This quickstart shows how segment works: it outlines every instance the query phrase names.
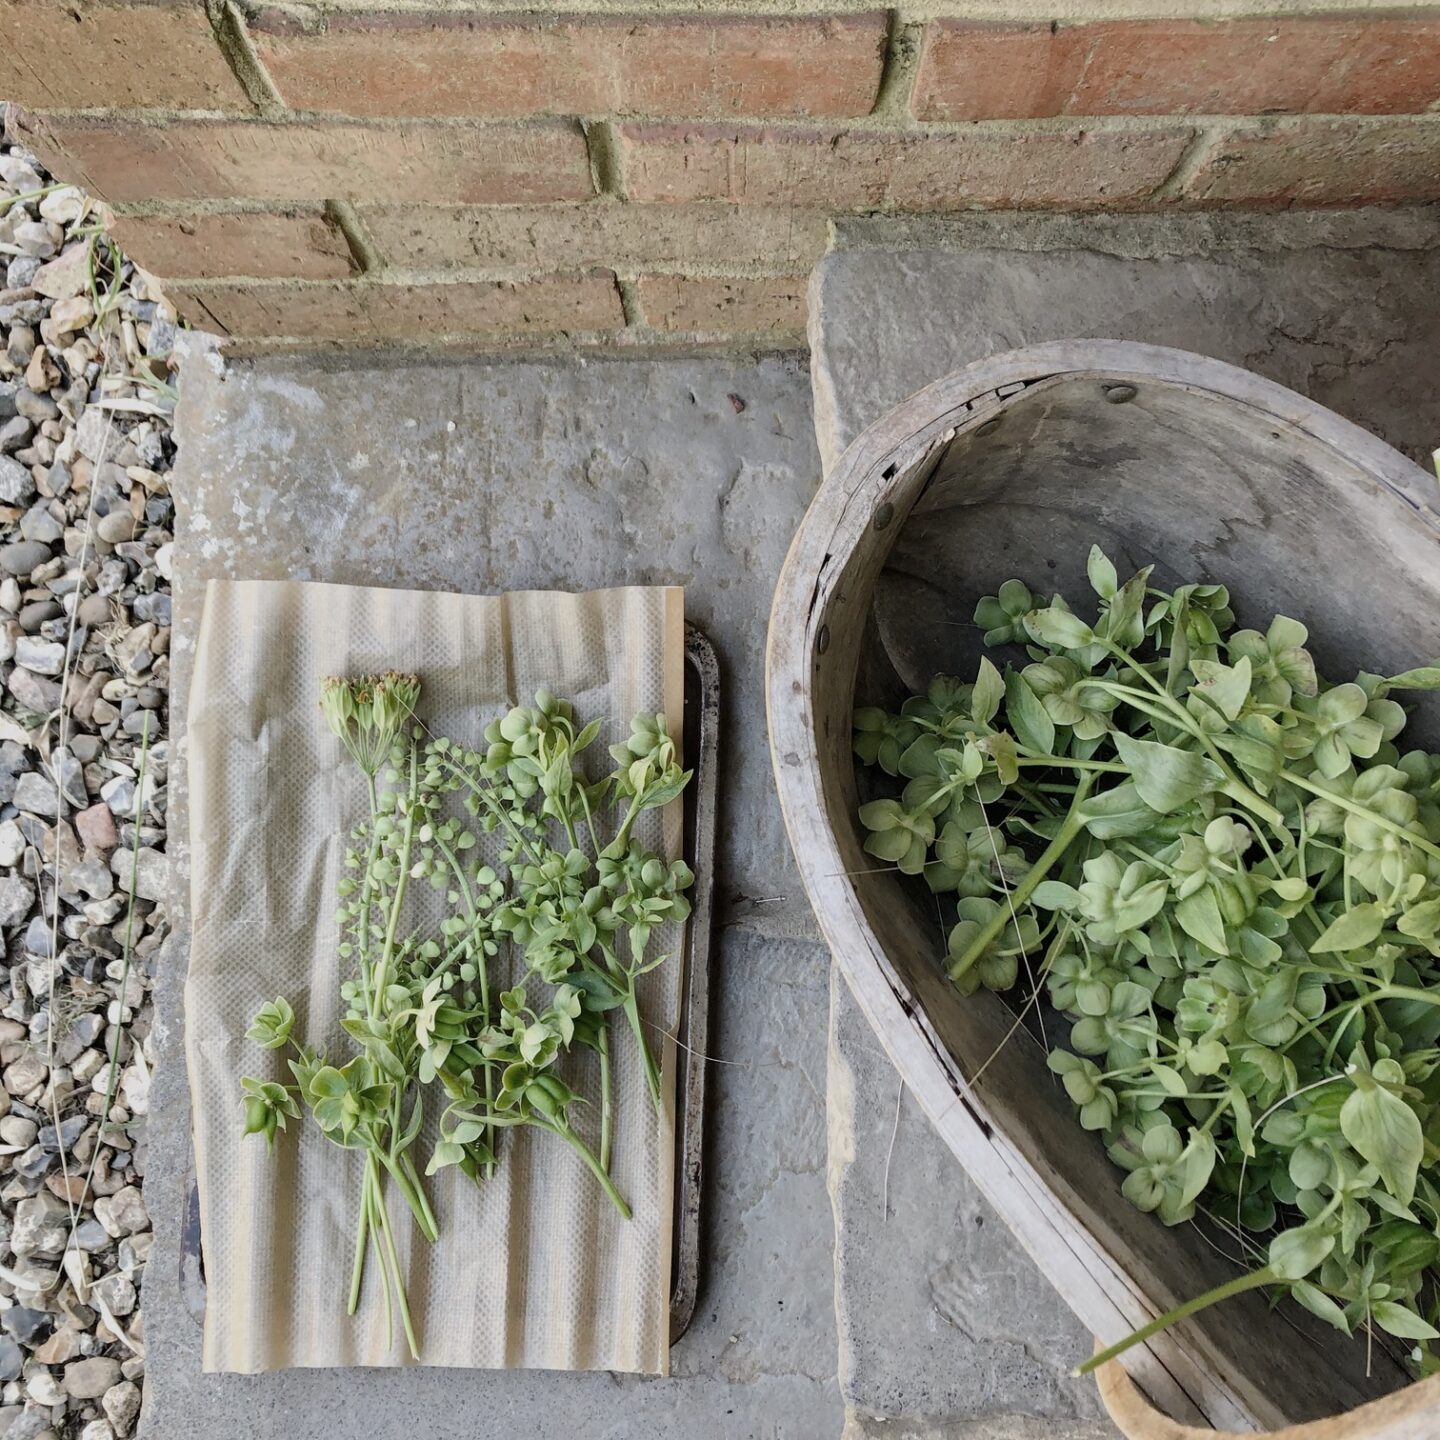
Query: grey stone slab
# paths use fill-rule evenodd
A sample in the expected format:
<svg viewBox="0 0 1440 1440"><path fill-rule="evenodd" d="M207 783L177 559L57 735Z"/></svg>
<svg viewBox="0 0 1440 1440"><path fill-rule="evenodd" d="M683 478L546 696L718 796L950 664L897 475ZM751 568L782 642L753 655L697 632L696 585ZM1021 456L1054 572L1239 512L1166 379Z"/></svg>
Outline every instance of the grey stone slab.
<svg viewBox="0 0 1440 1440"><path fill-rule="evenodd" d="M686 582L691 611L715 641L724 665L724 828L718 882L729 913L713 961L704 1261L698 1308L666 1379L530 1372L311 1370L252 1377L201 1374L200 1330L186 1306L180 1235L188 1184L188 1097L183 1058L186 874L183 726L177 732L171 799L175 934L158 969L147 1198L158 1236L143 1295L149 1358L143 1435L333 1436L359 1434L379 1440L455 1434L533 1440L559 1435L832 1439L842 1428L833 1304L833 1221L825 1186L826 952L816 941L770 792L760 673L768 598L790 534L818 477L803 362L794 359L626 361L585 366L517 363L322 369L294 361L231 365L199 355L183 370L179 436L174 715L183 716L203 583L208 576L291 577L475 589L550 585L578 588L636 580ZM314 1323L345 1324L338 1293L336 1311Z"/></svg>
<svg viewBox="0 0 1440 1440"><path fill-rule="evenodd" d="M811 281L811 333L817 433L827 467L865 426L903 398L974 359L1026 344L1057 339L1114 338L1169 345L1239 364L1310 396L1422 461L1440 436L1436 357L1440 347L1440 210L1315 215L1111 217L974 216L956 220L846 221L837 230L837 250L822 261Z"/></svg>
<svg viewBox="0 0 1440 1440"><path fill-rule="evenodd" d="M910 394L973 360L1030 342L1097 336L1173 345L1241 364L1311 396L1422 460L1440 437L1440 212L1427 210L1317 215L1138 217L975 216L927 220L838 222L834 249L812 277L810 321L817 435L827 466L873 420ZM914 1107L903 1104L888 1178L890 1209L881 1206L898 1081L844 984L835 984L831 1014L831 1191L836 1215L841 1377L849 1411L847 1436L1005 1440L1114 1434L1099 1415L1094 1386L1069 1381L1064 1373L1089 1347L1074 1320Z"/></svg>
<svg viewBox="0 0 1440 1440"><path fill-rule="evenodd" d="M1110 1434L1092 1381L1073 1381L1068 1371L1092 1350L1088 1337L977 1191L908 1093L836 969L833 977L829 1075L830 1173L837 1227L836 1284L841 1386L856 1434L1010 1437L1046 1436L1048 1440L1086 1440Z"/></svg>

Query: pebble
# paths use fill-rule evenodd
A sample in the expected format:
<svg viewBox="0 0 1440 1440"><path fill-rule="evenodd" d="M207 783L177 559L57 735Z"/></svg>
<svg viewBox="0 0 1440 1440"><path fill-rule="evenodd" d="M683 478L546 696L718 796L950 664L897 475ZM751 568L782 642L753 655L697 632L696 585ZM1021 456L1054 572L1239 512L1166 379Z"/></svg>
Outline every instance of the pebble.
<svg viewBox="0 0 1440 1440"><path fill-rule="evenodd" d="M54 781L37 772L28 772L18 778L14 792L14 802L18 808L33 814L54 818L57 814L57 796Z"/></svg>
<svg viewBox="0 0 1440 1440"><path fill-rule="evenodd" d="M69 1228L68 1208L50 1194L43 1192L17 1203L10 1239L10 1247L15 1256L56 1255L63 1251Z"/></svg>
<svg viewBox="0 0 1440 1440"><path fill-rule="evenodd" d="M132 1186L125 1186L112 1196L98 1198L95 1205L95 1215L110 1236L117 1239L150 1228L149 1218L139 1190Z"/></svg>
<svg viewBox="0 0 1440 1440"><path fill-rule="evenodd" d="M0 1314L0 1327L18 1343L31 1348L50 1333L53 1323L52 1317L48 1312L17 1305Z"/></svg>
<svg viewBox="0 0 1440 1440"><path fill-rule="evenodd" d="M47 1072L43 1057L26 1050L0 1073L0 1079L6 1091L13 1096L25 1096L42 1084L46 1078Z"/></svg>
<svg viewBox="0 0 1440 1440"><path fill-rule="evenodd" d="M102 1408L118 1434L123 1435L128 1434L139 1415L142 1397L139 1387L127 1380L119 1383L106 1392L101 1401Z"/></svg>
<svg viewBox="0 0 1440 1440"><path fill-rule="evenodd" d="M127 1316L133 1312L137 1298L134 1284L124 1274L116 1273L95 1282L91 1292L102 1299L114 1315L121 1317Z"/></svg>
<svg viewBox="0 0 1440 1440"><path fill-rule="evenodd" d="M141 848L132 855L128 852L118 849L111 857L111 870L123 886L128 888L132 864L135 870L135 894L141 899L158 902L165 900L169 882L169 868L165 855L151 848Z"/></svg>
<svg viewBox="0 0 1440 1440"><path fill-rule="evenodd" d="M64 667L66 654L65 646L57 641L43 640L30 635L24 635L17 642L15 648L15 662L38 674L51 676L60 674Z"/></svg>
<svg viewBox="0 0 1440 1440"><path fill-rule="evenodd" d="M36 714L44 715L58 708L60 703L60 686L53 681L46 679L27 669L17 665L12 670L7 683L10 692L22 708Z"/></svg>
<svg viewBox="0 0 1440 1440"><path fill-rule="evenodd" d="M37 1360L48 1365L63 1364L73 1359L80 1353L81 1341L80 1332L71 1326L67 1325L55 1331L44 1343L37 1347L34 1353Z"/></svg>
<svg viewBox="0 0 1440 1440"><path fill-rule="evenodd" d="M136 522L128 510L115 510L101 517L96 526L97 535L107 543L113 545L132 538L137 530Z"/></svg>
<svg viewBox="0 0 1440 1440"><path fill-rule="evenodd" d="M12 875L0 880L0 927L7 929L19 924L29 913L36 900L37 891L30 882L18 876Z"/></svg>
<svg viewBox="0 0 1440 1440"><path fill-rule="evenodd" d="M59 1380L47 1369L39 1368L31 1371L26 1379L25 1387L28 1397L41 1405L48 1406L64 1405L66 1398L66 1390Z"/></svg>
<svg viewBox="0 0 1440 1440"><path fill-rule="evenodd" d="M0 565L6 572L17 576L28 575L51 558L50 547L42 542L21 540L11 542L0 546Z"/></svg>
<svg viewBox="0 0 1440 1440"><path fill-rule="evenodd" d="M118 1360L103 1356L96 1356L91 1358L72 1362L64 1367L64 1387L70 1396L79 1399L99 1399L120 1382L120 1365Z"/></svg>
<svg viewBox="0 0 1440 1440"><path fill-rule="evenodd" d="M167 399L149 381L169 380L175 319L147 276L123 261L117 277L102 246L100 288L117 299L97 323L88 273L92 249L85 231L99 213L82 190L66 185L0 209L0 517L0 936L7 942L0 979L0 1249L0 1435L10 1440L128 1440L138 1423L145 1359L119 1346L95 1303L83 1303L58 1260L71 1229L68 1201L81 1205L73 1241L88 1265L89 1294L138 1337L145 1332L138 1306L154 1233L141 1192L152 1064L149 977L164 925L168 869L164 851L174 509L167 489L174 451ZM119 975L142 732L148 727L151 758L141 821L134 964L122 996ZM7 196L45 189L51 183L34 156L8 134L0 112L0 181ZM111 1125L99 1125L113 1024L127 1030ZM92 1190L58 1163L67 1150L81 1162L97 1157ZM55 1021L54 1073L46 1061L51 984L66 1006ZM146 414L90 403L101 395L162 410ZM58 899L57 944L44 905ZM70 665L62 717L60 683ZM59 863L58 895L47 878Z"/></svg>
<svg viewBox="0 0 1440 1440"><path fill-rule="evenodd" d="M29 470L8 456L0 455L0 502L10 505L18 505L26 503L35 492L35 486Z"/></svg>
<svg viewBox="0 0 1440 1440"><path fill-rule="evenodd" d="M75 828L87 851L106 852L115 848L118 843L118 834L113 813L107 801L103 801L78 813L75 817Z"/></svg>

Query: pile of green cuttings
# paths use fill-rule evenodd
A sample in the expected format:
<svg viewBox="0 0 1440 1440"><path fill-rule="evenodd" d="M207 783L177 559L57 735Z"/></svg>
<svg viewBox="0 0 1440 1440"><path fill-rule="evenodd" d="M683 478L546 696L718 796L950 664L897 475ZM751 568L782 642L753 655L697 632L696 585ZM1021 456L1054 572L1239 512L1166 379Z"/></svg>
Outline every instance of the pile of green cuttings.
<svg viewBox="0 0 1440 1440"><path fill-rule="evenodd" d="M1225 587L1208 583L1158 590L1147 567L1123 583L1098 547L1089 556L1094 619L1011 579L974 611L987 643L1012 658L1001 670L986 657L969 683L941 676L897 713L857 710L854 750L862 763L904 783L860 808L868 852L929 883L947 917L945 966L960 992L1005 991L1022 1014L1059 1011L1066 1044L1049 1052L1083 1126L1103 1139L1130 1202L1173 1226L1204 1216L1245 1273L1159 1319L1093 1364L1198 1308L1248 1288L1275 1286L1340 1330L1406 1351L1416 1371L1431 1371L1440 1307L1440 793L1440 756L1402 746L1407 713L1394 694L1440 688L1440 666L1332 684L1318 675L1302 622L1278 615L1262 630L1238 628Z"/></svg>

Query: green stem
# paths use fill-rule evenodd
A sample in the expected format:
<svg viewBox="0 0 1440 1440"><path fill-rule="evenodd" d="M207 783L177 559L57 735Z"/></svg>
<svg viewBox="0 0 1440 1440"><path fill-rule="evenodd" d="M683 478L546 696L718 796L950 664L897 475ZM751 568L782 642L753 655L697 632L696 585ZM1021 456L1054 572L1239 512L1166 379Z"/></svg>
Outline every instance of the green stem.
<svg viewBox="0 0 1440 1440"><path fill-rule="evenodd" d="M470 931L470 955L477 972L484 1023L490 1024L488 959L484 951L480 913L475 903L473 893L463 868L451 847L437 837L437 843L456 877L466 908ZM494 1089L493 1067L487 1064L484 1068L485 1092L488 1109L493 1109ZM486 1175L493 1175L496 1164L493 1156L485 1165Z"/></svg>
<svg viewBox="0 0 1440 1440"><path fill-rule="evenodd" d="M660 1071L645 1037L643 1022L639 1013L637 998L632 987L627 993L623 1007L640 1052L647 1082L658 1117L663 1122L665 1118L662 1081Z"/></svg>
<svg viewBox="0 0 1440 1440"><path fill-rule="evenodd" d="M1008 903L999 907L962 956L949 966L949 974L954 981L960 979L986 951L1010 921L1012 909L1016 910L1028 901L1029 897L1073 842L1084 830L1085 820L1080 811L1092 783L1088 775L1083 775L1076 789L1073 803L1055 836L1013 892Z"/></svg>
<svg viewBox="0 0 1440 1440"><path fill-rule="evenodd" d="M481 786L460 766L454 762L447 760L450 769L476 796L479 801L486 806L504 828L518 850L523 850L535 865L540 865L540 859L518 829L506 811L485 788Z"/></svg>
<svg viewBox="0 0 1440 1440"><path fill-rule="evenodd" d="M365 1256L367 1247L370 1204L370 1189L374 1167L373 1157L367 1154L365 1174L362 1180L362 1193L355 1242L355 1253L347 1305L347 1314L354 1315L358 1307L363 1277Z"/></svg>
<svg viewBox="0 0 1440 1440"><path fill-rule="evenodd" d="M630 1207L615 1186L608 1173L594 1154L573 1129L561 1122L542 1122L542 1128L549 1129L566 1141L582 1159L595 1176L623 1218L629 1220L632 1214Z"/></svg>
<svg viewBox="0 0 1440 1440"><path fill-rule="evenodd" d="M373 773L366 771L370 819L370 840L365 872L362 882L357 940L358 956L357 970L360 980L367 1014L373 1016L371 977L368 969L371 913L374 902L374 882L371 874L379 853L379 836L376 830L379 816L377 789Z"/></svg>
<svg viewBox="0 0 1440 1440"><path fill-rule="evenodd" d="M1398 836L1434 858L1440 859L1440 849L1424 837L1409 830L1402 825L1350 798L1328 789L1285 768L1280 774L1280 779L1288 782L1376 825Z"/></svg>
<svg viewBox="0 0 1440 1440"><path fill-rule="evenodd" d="M394 952L400 918L407 892L415 828L418 755L413 743L410 748L410 774L406 808L406 817L399 859L399 873L393 897L381 955L374 977L371 1018L377 1018L379 1002L388 982L388 971Z"/></svg>
<svg viewBox="0 0 1440 1440"><path fill-rule="evenodd" d="M1037 753L1027 751L1017 756L1017 764L1022 766L1029 765L1062 766L1087 771L1131 774L1129 767L1119 762L1099 761Z"/></svg>
<svg viewBox="0 0 1440 1440"><path fill-rule="evenodd" d="M608 1019L602 1015L598 1032L597 1047L599 1056L601 1100L601 1130L599 1146L599 1162L608 1175L611 1161L613 1110L611 1075L611 1062Z"/></svg>
<svg viewBox="0 0 1440 1440"><path fill-rule="evenodd" d="M434 1242L438 1237L434 1219L420 1187L411 1183L399 1162L384 1151L376 1151L378 1159L394 1181L408 1205L422 1233L428 1241Z"/></svg>
<svg viewBox="0 0 1440 1440"><path fill-rule="evenodd" d="M57 183L42 188L38 190L22 193L0 200L0 214L4 213L15 205L39 199L61 188L61 184Z"/></svg>
<svg viewBox="0 0 1440 1440"><path fill-rule="evenodd" d="M1143 1343L1170 1326L1210 1306L1242 1293L1276 1282L1277 1278L1268 1266L1218 1286L1170 1310L1093 1357L1077 1368L1075 1375L1085 1375L1116 1358L1136 1344Z"/></svg>
<svg viewBox="0 0 1440 1440"><path fill-rule="evenodd" d="M411 1356L415 1360L419 1360L419 1348L414 1329L387 1208L377 1179L376 1189L377 1205L384 1248L394 1285L396 1299Z"/></svg>
<svg viewBox="0 0 1440 1440"><path fill-rule="evenodd" d="M391 1292L391 1278L384 1250L379 1220L384 1211L384 1203L380 1191L378 1167L366 1177L369 1181L367 1200L370 1211L369 1229L376 1249L382 1286L383 1307L386 1319L386 1350L393 1348L394 1338L393 1311Z"/></svg>

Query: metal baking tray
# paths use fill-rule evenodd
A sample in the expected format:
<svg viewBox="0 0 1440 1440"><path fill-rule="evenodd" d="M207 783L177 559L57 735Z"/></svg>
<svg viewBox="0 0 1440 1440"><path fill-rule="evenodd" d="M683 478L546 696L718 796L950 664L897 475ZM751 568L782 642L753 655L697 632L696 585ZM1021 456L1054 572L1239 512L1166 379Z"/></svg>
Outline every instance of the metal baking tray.
<svg viewBox="0 0 1440 1440"><path fill-rule="evenodd" d="M676 1149L669 1343L673 1346L689 1327L695 1307L700 1275L704 1115L712 925L720 685L718 663L712 644L695 626L687 624L683 738L685 765L696 773L684 796L684 854L696 877L683 951L682 1002L677 1038L676 1095ZM194 1178L192 1157L182 1233L180 1287L185 1306L197 1324L203 1325L206 1301L198 1188Z"/></svg>

